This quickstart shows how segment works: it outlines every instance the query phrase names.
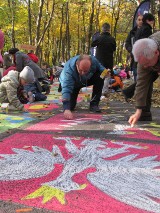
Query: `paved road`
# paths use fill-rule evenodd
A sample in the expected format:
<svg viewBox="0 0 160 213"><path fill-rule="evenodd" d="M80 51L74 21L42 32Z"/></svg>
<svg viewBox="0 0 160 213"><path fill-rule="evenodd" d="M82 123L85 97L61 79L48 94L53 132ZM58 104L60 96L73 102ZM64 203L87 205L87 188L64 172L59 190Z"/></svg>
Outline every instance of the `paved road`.
<svg viewBox="0 0 160 213"><path fill-rule="evenodd" d="M33 119L28 121L29 118L25 115L14 114L5 116L1 114L2 118L1 123L9 121L14 124L12 128L5 123L6 129L0 134L0 151L1 155L0 164L0 213L30 212L37 213L62 212L83 213L104 213L125 212L129 213L156 212L160 212L160 206L159 202L160 194L160 181L159 177L160 155L160 108L153 108L153 122L139 122L134 128L130 128L127 121L129 116L134 110L134 105L118 101L109 102L105 100L101 102L102 114L96 114L88 112L88 102L80 101L75 112L75 119L71 121L64 120L63 118L61 106L56 108L55 105L47 111L38 112L30 114ZM25 121L21 118L25 117Z"/></svg>

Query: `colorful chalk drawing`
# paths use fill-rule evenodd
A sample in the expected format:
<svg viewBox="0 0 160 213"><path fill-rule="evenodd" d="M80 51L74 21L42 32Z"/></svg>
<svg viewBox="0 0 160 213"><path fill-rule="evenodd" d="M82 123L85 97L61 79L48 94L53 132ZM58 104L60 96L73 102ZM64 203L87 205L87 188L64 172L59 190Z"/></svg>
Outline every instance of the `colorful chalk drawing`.
<svg viewBox="0 0 160 213"><path fill-rule="evenodd" d="M0 126L0 133L2 133L9 130L10 129L17 128L22 126L34 120L35 120L35 119L23 114L22 116L12 115L4 114L0 114L0 121L1 119Z"/></svg>
<svg viewBox="0 0 160 213"><path fill-rule="evenodd" d="M51 103L47 104L43 103L45 104L39 103L36 103L32 104L28 104L30 105L26 104L25 106L25 110L26 108L29 112L38 111L48 111L56 109L60 108L59 107L57 104L53 104Z"/></svg>
<svg viewBox="0 0 160 213"><path fill-rule="evenodd" d="M160 125L155 123L150 123L150 127L154 127L154 129L149 129L148 127L148 131L157 136L160 136Z"/></svg>
<svg viewBox="0 0 160 213"><path fill-rule="evenodd" d="M50 118L37 124L33 125L32 126L27 128L27 130L31 130L31 131L35 130L42 131L55 131L60 130L71 129L75 127L76 126L85 124L87 125L91 122L97 122L97 123L101 121L102 115L96 114L77 114L77 117L73 120L65 120L63 114L59 114L52 117ZM82 126L81 127L82 129Z"/></svg>
<svg viewBox="0 0 160 213"><path fill-rule="evenodd" d="M73 212L73 205L76 212L92 212L96 213L101 212L120 212L119 209L122 208L122 212L132 212L137 213L149 211L159 213L160 211L160 205L159 201L160 195L160 163L159 158L160 147L155 148L152 144L144 144L136 145L132 142L114 141L89 138L75 137L54 137L48 134L30 134L29 138L27 134L16 134L5 140L0 146L0 166L1 170L0 175L0 189L0 200L9 200L30 206L65 212ZM28 145L28 149L24 149L24 142ZM103 204L99 203L103 200Z"/></svg>

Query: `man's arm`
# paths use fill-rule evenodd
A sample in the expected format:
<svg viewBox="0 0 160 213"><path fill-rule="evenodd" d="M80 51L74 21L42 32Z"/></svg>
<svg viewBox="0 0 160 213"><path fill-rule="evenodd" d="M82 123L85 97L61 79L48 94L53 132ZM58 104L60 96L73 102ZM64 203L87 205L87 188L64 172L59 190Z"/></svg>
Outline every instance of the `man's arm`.
<svg viewBox="0 0 160 213"><path fill-rule="evenodd" d="M92 40L91 47L96 47L98 44L98 39L97 39L93 41Z"/></svg>
<svg viewBox="0 0 160 213"><path fill-rule="evenodd" d="M20 72L21 72L24 67L23 66L23 59L21 54L16 55L15 53L16 68L17 71Z"/></svg>
<svg viewBox="0 0 160 213"><path fill-rule="evenodd" d="M60 80L62 88L62 98L64 113L64 117L67 119L73 119L73 115L70 109L70 103L71 93L73 92L74 84L75 83L70 71L71 68L70 65L67 65L62 71L60 76Z"/></svg>
<svg viewBox="0 0 160 213"><path fill-rule="evenodd" d="M116 41L113 37L113 51L116 51Z"/></svg>

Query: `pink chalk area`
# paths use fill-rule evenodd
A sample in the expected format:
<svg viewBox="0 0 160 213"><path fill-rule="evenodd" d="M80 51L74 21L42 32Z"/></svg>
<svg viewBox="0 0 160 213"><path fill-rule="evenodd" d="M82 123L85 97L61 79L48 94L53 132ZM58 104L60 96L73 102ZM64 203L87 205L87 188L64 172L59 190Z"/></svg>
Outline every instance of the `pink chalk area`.
<svg viewBox="0 0 160 213"><path fill-rule="evenodd" d="M147 143L147 140L155 140L160 142L160 137L156 136L150 132L145 130L142 130L134 128L131 128L126 130L134 133L132 134L127 134L122 136L131 140L132 138L135 139L133 138L145 139Z"/></svg>
<svg viewBox="0 0 160 213"><path fill-rule="evenodd" d="M0 181L0 199L5 201L12 200L12 202L23 204L34 207L40 208L71 213L75 212L78 213L113 213L117 212L122 213L126 212L131 213L145 213L146 211L141 210L125 204L118 201L101 191L89 182L86 177L87 174L95 171L95 168L90 168L78 174L73 177L74 181L80 184L87 184L86 188L81 190L77 190L66 193L65 197L67 202L64 206L55 198L53 198L45 204L42 204L42 197L33 199L25 200L20 199L24 197L38 189L42 183L53 180L58 177L61 173L63 169L63 164L56 164L54 171L40 178L35 178L27 180L11 181ZM49 134L39 134L25 133L18 134L18 133L4 140L3 143L0 143L0 154L8 154L13 153L11 148L21 148L21 150L24 146L37 146L42 147L50 151L52 150L52 146L57 144L66 160L72 157L64 147L65 142L53 139L53 135ZM141 158L143 156L148 156L149 149L152 155L160 153L160 149L158 146L155 151L155 145L149 144L147 149L130 149L130 154L135 153L139 153ZM83 138L77 140L73 135L72 141L78 147ZM114 147L118 145L115 145L107 141L110 147ZM144 146L147 144L142 144L140 145ZM32 150L30 147L27 150Z"/></svg>
<svg viewBox="0 0 160 213"><path fill-rule="evenodd" d="M74 114L75 118L74 120L68 120L64 119L63 113L54 116L46 120L31 126L32 127L28 127L27 130L45 131L54 131L67 129L67 126L72 126L72 124L76 124L77 121L88 121L96 119L98 120L101 119L102 115L94 114Z"/></svg>

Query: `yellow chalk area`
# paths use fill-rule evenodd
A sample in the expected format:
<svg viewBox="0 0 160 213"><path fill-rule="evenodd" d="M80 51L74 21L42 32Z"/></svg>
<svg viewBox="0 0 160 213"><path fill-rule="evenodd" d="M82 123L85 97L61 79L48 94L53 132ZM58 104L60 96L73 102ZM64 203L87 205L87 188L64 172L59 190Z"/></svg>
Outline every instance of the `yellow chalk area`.
<svg viewBox="0 0 160 213"><path fill-rule="evenodd" d="M148 128L148 132L152 133L154 136L158 136L159 138L160 134L160 131L156 130L158 131L154 130L149 130Z"/></svg>
<svg viewBox="0 0 160 213"><path fill-rule="evenodd" d="M24 118L20 117L12 117L12 120L24 120Z"/></svg>
<svg viewBox="0 0 160 213"><path fill-rule="evenodd" d="M43 187L42 185L39 189L23 198L21 199L23 200L28 199L32 199L37 198L42 196L43 198L42 204L43 202L43 204L49 201L54 197L56 197L58 201L62 204L65 204L65 194L62 190L48 186L44 185Z"/></svg>
<svg viewBox="0 0 160 213"><path fill-rule="evenodd" d="M42 186L34 192L30 194L23 198L21 199L23 200L28 199L32 199L37 198L42 196L43 198L43 199L42 203L44 204L49 201L53 198L55 197L63 206L66 203L65 198L65 192L57 188L54 188L49 186L43 185L45 186ZM81 190L85 188L86 188L87 184L83 184L79 186L79 190Z"/></svg>
<svg viewBox="0 0 160 213"><path fill-rule="evenodd" d="M34 106L30 106L29 109L42 109L46 107L43 105L32 105Z"/></svg>

